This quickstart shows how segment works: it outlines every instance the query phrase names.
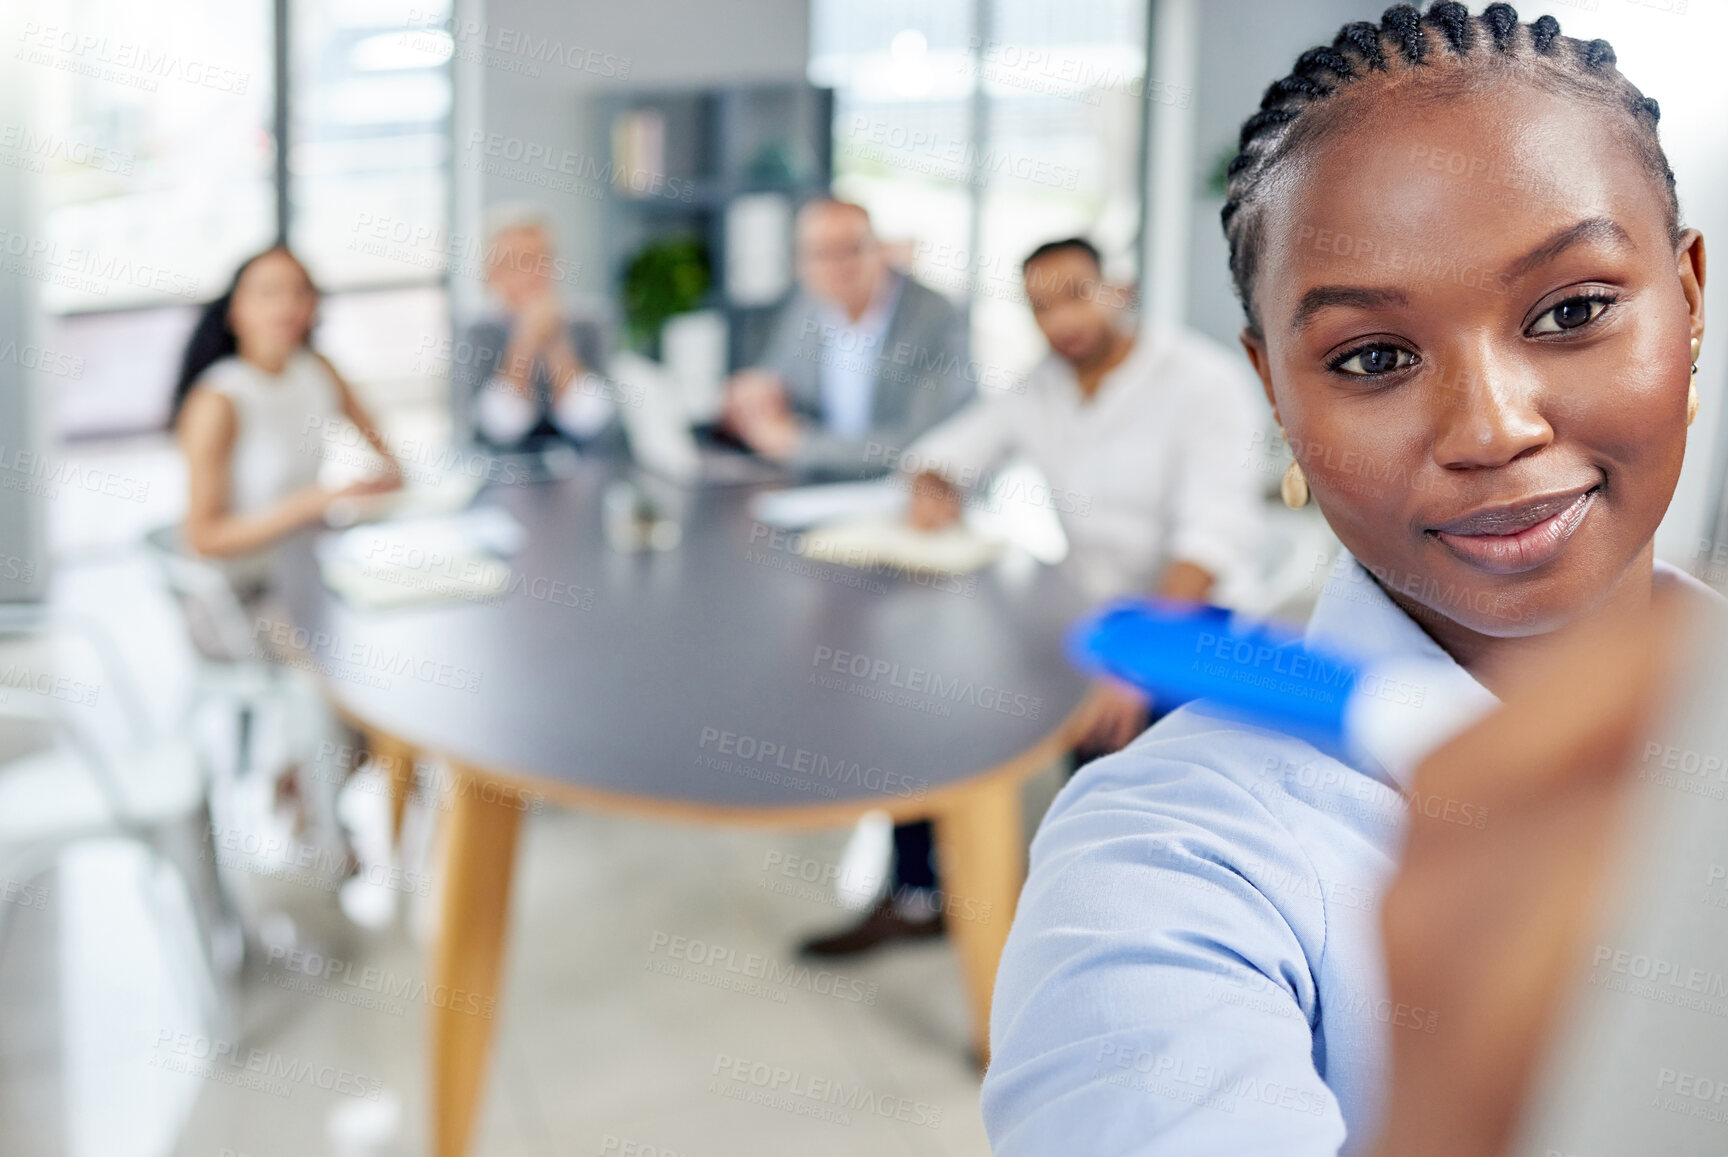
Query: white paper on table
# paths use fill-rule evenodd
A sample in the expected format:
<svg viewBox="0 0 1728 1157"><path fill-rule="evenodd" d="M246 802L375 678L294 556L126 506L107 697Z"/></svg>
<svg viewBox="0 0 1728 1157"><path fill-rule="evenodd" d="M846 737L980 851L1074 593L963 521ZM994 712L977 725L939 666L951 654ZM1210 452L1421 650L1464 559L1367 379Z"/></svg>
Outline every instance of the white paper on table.
<svg viewBox="0 0 1728 1157"><path fill-rule="evenodd" d="M452 558L435 569L401 566L388 563L362 563L339 557L321 562L323 581L352 605L363 610L381 610L407 606L454 602L486 602L503 595L513 578L509 565L491 556L474 555Z"/></svg>
<svg viewBox="0 0 1728 1157"><path fill-rule="evenodd" d="M484 482L484 477L460 472L445 473L430 482L411 480L400 489L380 494L338 499L325 518L332 526L348 526L359 523L453 513L466 509L472 502Z"/></svg>
<svg viewBox="0 0 1728 1157"><path fill-rule="evenodd" d="M901 517L868 516L825 525L806 533L799 553L813 560L868 569L885 566L912 572L952 574L966 574L977 570L998 559L1007 544L999 539L987 538L959 523L935 532L912 529Z"/></svg>
<svg viewBox="0 0 1728 1157"><path fill-rule="evenodd" d="M884 481L868 481L799 487L768 492L756 496L751 503L752 516L763 523L783 529L797 529L866 516L898 516L904 509L907 497L904 489Z"/></svg>
<svg viewBox="0 0 1728 1157"><path fill-rule="evenodd" d="M519 522L502 508L486 506L459 513L361 525L320 541L318 553L324 582L357 606L373 609L446 601L482 601L501 595L509 586L513 571L499 556L513 554L522 547L527 534Z"/></svg>

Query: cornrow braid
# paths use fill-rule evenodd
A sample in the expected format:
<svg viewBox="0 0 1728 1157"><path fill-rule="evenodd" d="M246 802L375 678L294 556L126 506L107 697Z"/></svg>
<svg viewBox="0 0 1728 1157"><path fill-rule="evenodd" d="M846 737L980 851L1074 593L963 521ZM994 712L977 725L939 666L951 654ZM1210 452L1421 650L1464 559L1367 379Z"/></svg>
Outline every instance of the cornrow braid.
<svg viewBox="0 0 1728 1157"><path fill-rule="evenodd" d="M1471 44L1472 21L1465 5L1454 0L1443 0L1443 2L1434 4L1424 16L1424 20L1439 31L1444 37L1452 52L1459 55L1467 55Z"/></svg>
<svg viewBox="0 0 1728 1157"><path fill-rule="evenodd" d="M1511 37L1518 25L1518 17L1516 11L1507 3L1492 3L1485 8L1479 18L1488 29L1498 52L1508 52Z"/></svg>
<svg viewBox="0 0 1728 1157"><path fill-rule="evenodd" d="M1545 54L1551 52L1554 43L1561 35L1560 25L1552 15L1545 14L1532 23L1531 28L1532 43L1536 51Z"/></svg>
<svg viewBox="0 0 1728 1157"><path fill-rule="evenodd" d="M1289 75L1271 83L1258 108L1241 126L1238 152L1227 168L1227 189L1221 219L1228 244L1233 282L1252 333L1261 331L1253 302L1254 281L1265 233L1259 193L1269 175L1344 121L1328 112L1329 98L1347 88L1415 69L1438 79L1443 69L1495 70L1576 99L1588 100L1627 116L1634 132L1628 138L1648 171L1664 186L1669 237L1677 242L1681 234L1674 176L1658 139L1659 106L1617 71L1614 49L1603 39L1586 42L1562 36L1557 20L1546 14L1525 26L1509 3L1491 3L1473 18L1463 3L1441 0L1422 12L1408 2L1387 8L1378 24L1361 21L1344 24L1330 45L1303 51ZM1437 84L1456 83L1449 76Z"/></svg>
<svg viewBox="0 0 1728 1157"><path fill-rule="evenodd" d="M1261 103L1261 109L1269 109L1282 104L1292 96L1308 96L1317 98L1329 95L1330 88L1307 76L1293 74L1275 82L1268 89Z"/></svg>
<svg viewBox="0 0 1728 1157"><path fill-rule="evenodd" d="M1344 26L1338 34L1332 47L1336 50L1352 49L1362 56L1368 67L1375 70L1384 70L1387 66L1380 44L1380 29L1369 22L1353 22Z"/></svg>
<svg viewBox="0 0 1728 1157"><path fill-rule="evenodd" d="M1299 57L1293 70L1294 75L1312 78L1322 70L1330 71L1337 78L1346 80L1354 78L1357 74L1355 69L1347 57L1333 48L1318 47L1307 50Z"/></svg>
<svg viewBox="0 0 1728 1157"><path fill-rule="evenodd" d="M1423 64L1426 45L1423 35L1421 14L1413 5L1405 3L1389 7L1382 16L1381 27L1400 51L1405 61L1411 64Z"/></svg>

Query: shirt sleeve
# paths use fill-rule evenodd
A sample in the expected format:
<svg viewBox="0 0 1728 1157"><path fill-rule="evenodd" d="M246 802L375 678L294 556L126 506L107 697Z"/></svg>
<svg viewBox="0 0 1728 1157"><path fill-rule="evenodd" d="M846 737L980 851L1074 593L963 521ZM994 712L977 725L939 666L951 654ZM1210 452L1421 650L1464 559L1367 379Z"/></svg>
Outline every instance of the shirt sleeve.
<svg viewBox="0 0 1728 1157"><path fill-rule="evenodd" d="M781 307L773 322L769 338L756 367L774 374L788 388L789 400L813 405L816 398L803 396L814 389L815 377L814 364L808 356L808 348L811 344L815 316L813 306L801 292L795 294Z"/></svg>
<svg viewBox="0 0 1728 1157"><path fill-rule="evenodd" d="M597 434L613 417L616 409L605 378L590 371L564 391L552 408L552 421L563 433L577 440L585 440Z"/></svg>
<svg viewBox="0 0 1728 1157"><path fill-rule="evenodd" d="M1090 764L1064 788L1034 840L1032 863L998 974L991 1017L993 1057L982 1091L983 1114L995 1157L1042 1157L1062 1153L1148 1157L1336 1157L1346 1138L1341 1109L1314 1064L1318 1000L1310 963L1324 951L1325 922L1321 903L1288 884L1317 876L1294 839L1242 784L1188 760L1205 740L1172 754L1153 731L1122 752Z"/></svg>
<svg viewBox="0 0 1728 1157"><path fill-rule="evenodd" d="M494 377L485 382L476 401L476 423L487 439L495 444L507 445L517 442L534 427L537 415L534 404L521 396L502 379Z"/></svg>
<svg viewBox="0 0 1728 1157"><path fill-rule="evenodd" d="M1007 396L993 399L977 399L915 441L900 457L900 469L908 474L934 470L952 485L964 488L973 488L1016 447L1018 398Z"/></svg>
<svg viewBox="0 0 1728 1157"><path fill-rule="evenodd" d="M1261 500L1250 461L1258 415L1241 374L1210 374L1192 383L1185 395L1183 437L1178 441L1181 457L1175 477L1170 558L1195 564L1210 573L1222 588L1245 578L1253 563L1253 552L1258 539Z"/></svg>

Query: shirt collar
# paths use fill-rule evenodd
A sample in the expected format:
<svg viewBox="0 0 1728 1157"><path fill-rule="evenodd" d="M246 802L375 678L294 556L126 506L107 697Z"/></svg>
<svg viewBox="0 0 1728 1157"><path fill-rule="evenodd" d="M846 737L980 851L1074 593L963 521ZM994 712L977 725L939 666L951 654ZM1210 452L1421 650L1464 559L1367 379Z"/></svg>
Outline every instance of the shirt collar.
<svg viewBox="0 0 1728 1157"><path fill-rule="evenodd" d="M1100 402L1118 392L1125 383L1133 382L1138 389L1156 385L1160 378L1149 371L1163 349L1155 334L1144 328L1135 333L1135 344L1125 358L1103 376L1095 394L1089 399L1082 396L1074 367L1052 349L1045 354L1044 363L1074 404L1097 411Z"/></svg>
<svg viewBox="0 0 1728 1157"><path fill-rule="evenodd" d="M1453 667L1474 685L1481 686L1398 605L1348 551L1341 549L1309 620L1305 635L1308 643L1367 659L1414 657ZM1654 582L1660 586L1671 586L1719 606L1728 606L1719 593L1691 575L1658 559L1654 563Z"/></svg>
<svg viewBox="0 0 1728 1157"><path fill-rule="evenodd" d="M888 269L863 313L854 323L843 308L831 303L820 303L819 308L824 321L840 329L856 331L862 333L882 333L886 331L899 299L902 279L901 274Z"/></svg>
<svg viewBox="0 0 1728 1157"><path fill-rule="evenodd" d="M1499 701L1396 604L1374 578L1349 552L1341 550L1314 610L1306 632L1306 642L1381 671L1396 670L1397 677L1420 691L1422 713L1441 720L1466 719ZM1353 756L1365 771L1402 790L1407 788L1411 770L1393 738L1372 733L1353 735Z"/></svg>
<svg viewBox="0 0 1728 1157"><path fill-rule="evenodd" d="M1306 632L1306 641L1364 659L1411 656L1458 664L1401 608L1391 599L1377 581L1347 550L1340 550L1311 616Z"/></svg>
<svg viewBox="0 0 1728 1157"><path fill-rule="evenodd" d="M1352 658L1365 667L1394 672L1423 691L1423 711L1448 731L1499 701L1411 618L1348 551L1341 550L1311 617L1305 636L1309 645ZM1401 789L1407 788L1410 771L1397 735L1358 734L1351 754L1362 769ZM1654 565L1654 581L1723 606L1722 597L1697 579L1658 559Z"/></svg>

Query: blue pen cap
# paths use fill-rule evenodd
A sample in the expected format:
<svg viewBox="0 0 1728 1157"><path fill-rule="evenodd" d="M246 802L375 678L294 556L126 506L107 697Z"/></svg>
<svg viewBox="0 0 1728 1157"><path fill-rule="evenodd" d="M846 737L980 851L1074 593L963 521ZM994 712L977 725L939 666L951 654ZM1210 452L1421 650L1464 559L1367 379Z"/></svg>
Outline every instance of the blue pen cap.
<svg viewBox="0 0 1728 1157"><path fill-rule="evenodd" d="M1113 602L1076 623L1067 634L1067 652L1077 667L1092 674L1110 677L1144 690L1157 702L1208 701L1198 709L1289 734L1337 750L1345 737L1345 707L1361 671L1345 658L1306 647L1301 636L1214 606L1147 599Z"/></svg>

